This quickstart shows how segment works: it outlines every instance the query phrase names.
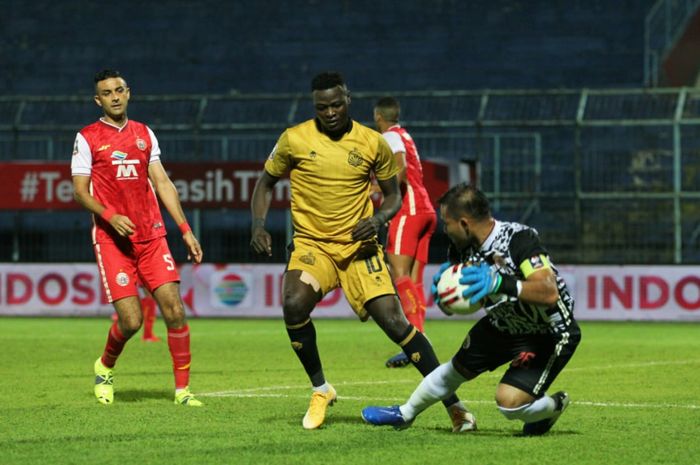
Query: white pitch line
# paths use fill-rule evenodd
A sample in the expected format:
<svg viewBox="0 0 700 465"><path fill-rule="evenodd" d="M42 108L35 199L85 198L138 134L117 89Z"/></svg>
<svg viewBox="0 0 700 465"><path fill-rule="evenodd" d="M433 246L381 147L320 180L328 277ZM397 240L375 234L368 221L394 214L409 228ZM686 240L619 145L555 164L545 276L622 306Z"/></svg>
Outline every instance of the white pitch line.
<svg viewBox="0 0 700 465"><path fill-rule="evenodd" d="M278 386L267 386L252 388L204 393L199 393L198 396L203 397L257 398L291 398L308 399L309 385L280 385ZM700 405L692 404L664 403L632 403L573 400L572 404L594 407L613 408L652 409L677 409L700 410ZM355 401L367 403L375 403L379 402L395 404L405 402L407 398L388 397L366 397L346 396L338 395L339 400ZM366 381L333 383L337 386L356 386L379 385L416 384L414 380L395 380L391 381L380 380L376 381ZM494 404L493 400L462 399L467 404ZM289 391L291 390L304 390L304 394L286 394L273 391Z"/></svg>

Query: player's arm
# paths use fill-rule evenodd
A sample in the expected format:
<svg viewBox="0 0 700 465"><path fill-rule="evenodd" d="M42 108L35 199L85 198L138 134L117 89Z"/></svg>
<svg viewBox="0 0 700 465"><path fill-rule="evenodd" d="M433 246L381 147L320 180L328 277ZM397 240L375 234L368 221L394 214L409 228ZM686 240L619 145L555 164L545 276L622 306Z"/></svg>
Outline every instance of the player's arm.
<svg viewBox="0 0 700 465"><path fill-rule="evenodd" d="M513 261L518 264L519 271L518 276L502 273L493 267L483 263L477 266L463 267L460 284L466 284L470 286L465 292L464 297L470 297L470 302L475 303L488 295L495 294L504 294L529 303L552 306L560 299L555 275L545 249L541 245L536 231L532 229L525 229L513 235L510 244L510 251Z"/></svg>
<svg viewBox="0 0 700 465"><path fill-rule="evenodd" d="M525 280L521 280L521 287L519 299L529 303L546 305L550 306L555 304L559 298L559 294L555 274L549 266L533 272L526 277ZM521 269L524 267L521 264Z"/></svg>
<svg viewBox="0 0 700 465"><path fill-rule="evenodd" d="M188 250L188 259L190 259L195 263L201 263L203 256L203 252L199 243L190 228L180 202L179 195L176 188L165 171L163 165L158 160L150 163L148 168L149 178L154 187L156 193L168 212L180 229L183 240Z"/></svg>
<svg viewBox="0 0 700 465"><path fill-rule="evenodd" d="M255 185L251 201L252 224L251 227L251 238L250 247L258 254L265 254L268 256L272 256L271 243L271 236L265 229L265 223L271 202L272 198L273 189L279 178L271 175L267 171L263 171L261 176L257 181Z"/></svg>
<svg viewBox="0 0 700 465"><path fill-rule="evenodd" d="M365 240L370 239L376 235L381 227L397 213L401 206L402 199L396 174L385 180L376 179L383 195L383 202L372 217L361 220L354 229L352 233L353 240Z"/></svg>
<svg viewBox="0 0 700 465"><path fill-rule="evenodd" d="M406 154L404 151L400 151L394 153L395 162L399 170L397 175L399 186L407 183L407 171Z"/></svg>
<svg viewBox="0 0 700 465"><path fill-rule="evenodd" d="M127 216L118 214L112 209L106 207L95 199L90 192L90 183L91 179L89 176L73 175L73 185L74 199L83 207L92 213L100 217L106 221L116 230L118 234L124 237L128 237L134 233L135 225Z"/></svg>

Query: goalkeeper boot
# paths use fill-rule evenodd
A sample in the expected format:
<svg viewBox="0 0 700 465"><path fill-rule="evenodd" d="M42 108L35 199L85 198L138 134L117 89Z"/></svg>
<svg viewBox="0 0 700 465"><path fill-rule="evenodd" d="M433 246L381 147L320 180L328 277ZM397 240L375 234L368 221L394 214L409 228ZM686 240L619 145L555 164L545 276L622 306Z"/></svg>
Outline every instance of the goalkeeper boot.
<svg viewBox="0 0 700 465"><path fill-rule="evenodd" d="M388 359L385 364L387 368L398 368L406 366L410 364L410 360L406 354L401 352L396 355Z"/></svg>
<svg viewBox="0 0 700 465"><path fill-rule="evenodd" d="M535 422L523 424L523 434L529 436L542 435L548 432L556 422L569 404L569 397L567 393L562 391L554 393L551 397L556 401L556 406L554 412L551 417Z"/></svg>
<svg viewBox="0 0 700 465"><path fill-rule="evenodd" d="M112 368L106 367L102 362L100 357L95 361L94 366L95 377L94 390L95 395L98 401L99 402L106 405L112 404L114 399L113 384L113 373Z"/></svg>
<svg viewBox="0 0 700 465"><path fill-rule="evenodd" d="M313 392L308 409L303 419L302 423L304 428L309 430L318 428L323 424L326 412L328 406L332 406L337 401L337 395L335 389L328 383L329 390L325 393L317 391Z"/></svg>
<svg viewBox="0 0 700 465"><path fill-rule="evenodd" d="M397 430L405 429L411 426L413 420L406 420L403 416L398 405L387 407L381 407L373 406L365 407L362 411L362 418L368 423L378 426L392 426Z"/></svg>
<svg viewBox="0 0 700 465"><path fill-rule="evenodd" d="M192 407L199 407L203 406L203 403L197 399L195 397L191 392L188 385L186 388L176 390L174 401L175 405L182 405Z"/></svg>
<svg viewBox="0 0 700 465"><path fill-rule="evenodd" d="M474 415L461 405L455 404L447 408L452 422L452 432L457 433L475 431L477 430L476 420Z"/></svg>

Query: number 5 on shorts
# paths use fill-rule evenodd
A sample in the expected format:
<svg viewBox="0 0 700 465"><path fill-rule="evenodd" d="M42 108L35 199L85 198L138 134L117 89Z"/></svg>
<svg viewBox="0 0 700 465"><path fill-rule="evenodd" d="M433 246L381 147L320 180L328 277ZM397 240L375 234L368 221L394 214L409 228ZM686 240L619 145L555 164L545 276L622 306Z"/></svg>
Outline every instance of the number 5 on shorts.
<svg viewBox="0 0 700 465"><path fill-rule="evenodd" d="M175 264L173 259L170 254L163 254L163 259L168 265L165 270L171 271L175 269Z"/></svg>

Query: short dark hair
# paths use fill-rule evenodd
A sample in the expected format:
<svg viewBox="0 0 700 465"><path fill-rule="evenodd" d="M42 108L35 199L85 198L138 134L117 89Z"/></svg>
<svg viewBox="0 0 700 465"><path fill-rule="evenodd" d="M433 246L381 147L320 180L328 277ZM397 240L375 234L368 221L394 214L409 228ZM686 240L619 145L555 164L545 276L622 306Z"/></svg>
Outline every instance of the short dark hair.
<svg viewBox="0 0 700 465"><path fill-rule="evenodd" d="M118 70L111 69L103 69L96 73L94 77L94 85L101 81L111 78L123 78Z"/></svg>
<svg viewBox="0 0 700 465"><path fill-rule="evenodd" d="M375 103L374 107L384 119L390 122L398 122L400 118L400 104L398 100L390 96L386 96L381 98Z"/></svg>
<svg viewBox="0 0 700 465"><path fill-rule="evenodd" d="M311 83L311 91L332 89L337 86L345 87L345 83L343 77L339 72L332 71L328 71L317 74L312 80Z"/></svg>
<svg viewBox="0 0 700 465"><path fill-rule="evenodd" d="M461 215L466 215L478 221L488 219L491 215L490 203L484 193L474 186L466 183L461 183L451 188L438 199L438 205L446 207L446 213L455 218Z"/></svg>

